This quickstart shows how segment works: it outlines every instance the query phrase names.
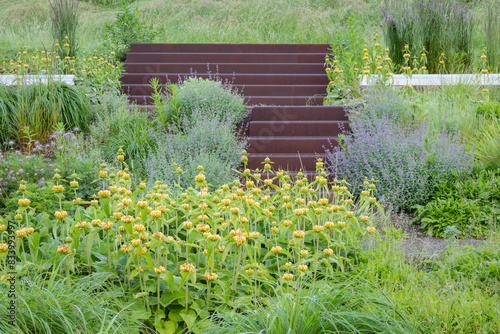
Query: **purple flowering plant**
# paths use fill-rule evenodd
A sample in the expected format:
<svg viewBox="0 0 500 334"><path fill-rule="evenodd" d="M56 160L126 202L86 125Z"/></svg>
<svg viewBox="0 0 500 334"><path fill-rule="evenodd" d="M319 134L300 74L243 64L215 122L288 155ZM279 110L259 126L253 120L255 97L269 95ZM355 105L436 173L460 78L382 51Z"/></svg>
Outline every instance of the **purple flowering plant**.
<svg viewBox="0 0 500 334"><path fill-rule="evenodd" d="M400 209L409 210L418 204L422 204L429 198L438 182L471 172L473 167L472 153L466 147L459 135L444 130L436 135L430 134L426 124L413 119L405 95L389 90L369 91L361 103L348 110L351 120L350 130L343 133L339 138L340 146L326 149L329 161L334 173L346 179L352 186L354 192L359 192L361 184L365 178L377 180L378 197L383 197L385 201Z"/></svg>

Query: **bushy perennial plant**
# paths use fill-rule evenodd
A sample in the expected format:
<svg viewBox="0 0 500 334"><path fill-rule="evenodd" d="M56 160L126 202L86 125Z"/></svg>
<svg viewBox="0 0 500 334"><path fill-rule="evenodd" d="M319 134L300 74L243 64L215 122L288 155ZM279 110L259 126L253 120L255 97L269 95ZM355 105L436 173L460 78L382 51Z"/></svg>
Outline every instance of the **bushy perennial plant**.
<svg viewBox="0 0 500 334"><path fill-rule="evenodd" d="M225 83L215 78L215 80L193 77L189 77L176 87L169 88L170 93L167 97L167 102L162 110L158 110L161 119L168 123L175 123L180 127L184 119L191 118L196 110L202 110L215 112L212 116L216 117L218 121L229 119L236 123L242 120L246 109L244 99L229 83Z"/></svg>
<svg viewBox="0 0 500 334"><path fill-rule="evenodd" d="M437 136L429 136L425 123L420 124L412 121L400 122L403 114L390 105L384 110L378 102L371 103L372 95L366 95L367 103L362 107L355 110L357 114L352 122L350 131L343 134L340 139L341 146L327 150L328 158L335 172L348 180L351 184L354 192L359 193L360 180L366 178L378 180L378 187L380 194L388 202L400 209L408 210L417 204L422 204L432 193L437 182L451 178L453 172L459 173L469 173L473 166L471 153L467 151L459 136L444 131ZM409 112L405 115L409 119Z"/></svg>
<svg viewBox="0 0 500 334"><path fill-rule="evenodd" d="M222 120L218 119L216 112L196 110L189 118L185 118L181 127L184 131L173 131L169 133L154 133L156 149L151 151L146 161L146 167L149 184L159 179L172 186L177 182L179 177L181 185L186 187L197 173L197 167L201 165L205 166L205 172L209 184L213 186L219 186L232 180L235 175L235 170L239 164L239 154L247 146L247 141L244 137L240 138L236 137L237 132L234 128L233 121L229 118ZM184 168L186 173L178 176L171 173L177 168L172 166L174 163Z"/></svg>
<svg viewBox="0 0 500 334"><path fill-rule="evenodd" d="M104 272L112 275L134 295L134 309L147 316L158 330L187 327L196 330L196 319L208 317L209 311L221 305L237 309L239 298L259 300L259 291L273 293L269 283L280 285L288 291L297 291L319 280L327 279L337 271L346 272L357 266L364 257L360 242L374 242L377 234L370 217L381 208L374 196L376 186L367 182L359 200L355 202L344 181L329 182L322 162L318 162L315 180L311 182L301 173L295 181L286 172L278 171L272 176L271 161L265 159L263 174L245 169L240 178L213 190L209 190L204 168L200 166L190 188L170 187L160 180L150 189L143 182L136 188L132 187L132 176L124 163L123 150L119 150L116 160L120 167L113 170L102 164L99 174L101 188L96 199L89 203L79 199L79 185L76 175L65 181L55 169L53 191L57 199L58 210L52 215L39 214L34 210L23 181L18 189L21 194L17 210L0 222L0 256L5 264L7 223L15 225L18 260L25 266L34 265L48 266L65 274L68 280L79 272ZM73 192L73 213L62 209L66 187ZM184 171L179 167L174 174L181 175ZM141 300L142 307L138 311L137 302ZM8 278L3 272L2 281Z"/></svg>

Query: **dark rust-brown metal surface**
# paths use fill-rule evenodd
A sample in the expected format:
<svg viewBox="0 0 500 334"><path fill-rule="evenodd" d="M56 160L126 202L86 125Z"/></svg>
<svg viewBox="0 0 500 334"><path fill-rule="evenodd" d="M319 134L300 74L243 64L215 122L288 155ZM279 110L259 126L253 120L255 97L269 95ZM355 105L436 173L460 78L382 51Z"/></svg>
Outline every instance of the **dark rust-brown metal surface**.
<svg viewBox="0 0 500 334"><path fill-rule="evenodd" d="M246 103L251 106L251 116L247 132L249 136L249 155L248 168L263 168L262 161L268 156L274 163L273 168L294 171L304 170L315 171L316 158L325 158L325 148L335 146L339 133L348 128L348 120L342 107L322 106L328 82L324 67L325 57L329 52L330 44L233 44L152 43L148 44L132 44L124 67L126 72L122 79L123 91L129 95L130 100L143 105L150 104L152 90L149 84L152 78L158 78L162 84L181 82L191 76L214 78L231 83L245 98Z"/></svg>

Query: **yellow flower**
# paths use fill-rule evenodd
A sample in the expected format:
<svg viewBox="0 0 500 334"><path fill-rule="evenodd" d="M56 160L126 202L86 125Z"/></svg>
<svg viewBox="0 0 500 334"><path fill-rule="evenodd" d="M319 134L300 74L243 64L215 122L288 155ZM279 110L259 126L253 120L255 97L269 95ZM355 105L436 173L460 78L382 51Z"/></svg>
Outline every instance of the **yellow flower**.
<svg viewBox="0 0 500 334"><path fill-rule="evenodd" d="M271 249L272 252L274 253L278 253L282 251L282 247L278 246L273 246Z"/></svg>
<svg viewBox="0 0 500 334"><path fill-rule="evenodd" d="M217 279L218 279L218 275L215 273L210 273L206 272L204 275L204 278L209 281L213 281Z"/></svg>
<svg viewBox="0 0 500 334"><path fill-rule="evenodd" d="M185 221L184 223L183 221L183 228L187 230L191 229L193 225L193 223L189 221Z"/></svg>
<svg viewBox="0 0 500 334"><path fill-rule="evenodd" d="M184 272L193 273L195 270L195 268L193 264L187 263L185 263L180 266L180 270Z"/></svg>
<svg viewBox="0 0 500 334"><path fill-rule="evenodd" d="M305 256L304 257L309 255L309 251L307 250L301 250L300 253L301 256Z"/></svg>
<svg viewBox="0 0 500 334"><path fill-rule="evenodd" d="M283 275L283 279L286 280L293 280L293 274L289 273L286 273Z"/></svg>
<svg viewBox="0 0 500 334"><path fill-rule="evenodd" d="M301 230L297 230L293 232L293 237L298 238L304 238L305 234L305 232Z"/></svg>
<svg viewBox="0 0 500 334"><path fill-rule="evenodd" d="M342 228L345 227L346 223L342 221L338 221L340 222L337 222L337 225Z"/></svg>
<svg viewBox="0 0 500 334"><path fill-rule="evenodd" d="M484 74L488 73L488 70L487 69L483 69L482 68L481 73Z"/></svg>
<svg viewBox="0 0 500 334"><path fill-rule="evenodd" d="M317 232L318 233L323 231L324 229L324 227L320 225L315 225L313 228L314 232Z"/></svg>
<svg viewBox="0 0 500 334"><path fill-rule="evenodd" d="M56 193L62 193L64 191L64 187L61 185L57 185L53 187L52 190Z"/></svg>
<svg viewBox="0 0 500 334"><path fill-rule="evenodd" d="M151 217L155 218L159 218L161 215L161 211L159 210L154 210L150 212L151 216Z"/></svg>
<svg viewBox="0 0 500 334"><path fill-rule="evenodd" d="M299 268L297 269L303 272L307 271L308 267L307 265L300 265L296 268Z"/></svg>
<svg viewBox="0 0 500 334"><path fill-rule="evenodd" d="M366 228L367 232L372 233L372 234L376 231L375 227L371 226L370 226Z"/></svg>
<svg viewBox="0 0 500 334"><path fill-rule="evenodd" d="M242 245L246 240L245 236L237 235L233 237L233 238L235 242L238 246Z"/></svg>
<svg viewBox="0 0 500 334"><path fill-rule="evenodd" d="M324 254L328 256L334 255L333 254L333 250L331 248L327 248L323 250Z"/></svg>
<svg viewBox="0 0 500 334"><path fill-rule="evenodd" d="M30 204L30 200L26 198L21 198L20 200L19 198L18 204L19 206L24 207L28 206Z"/></svg>
<svg viewBox="0 0 500 334"><path fill-rule="evenodd" d="M110 197L111 196L111 192L108 190L101 190L98 192L98 196L104 198Z"/></svg>
<svg viewBox="0 0 500 334"><path fill-rule="evenodd" d="M200 183L204 182L206 178L205 175L201 174L199 174L195 176L195 181L199 183Z"/></svg>
<svg viewBox="0 0 500 334"><path fill-rule="evenodd" d="M156 274L160 274L165 272L167 270L162 266L160 265L159 267L155 267L154 270Z"/></svg>
<svg viewBox="0 0 500 334"><path fill-rule="evenodd" d="M67 217L67 212L63 210L61 211L56 211L54 215L55 215L55 217L59 219L63 219Z"/></svg>

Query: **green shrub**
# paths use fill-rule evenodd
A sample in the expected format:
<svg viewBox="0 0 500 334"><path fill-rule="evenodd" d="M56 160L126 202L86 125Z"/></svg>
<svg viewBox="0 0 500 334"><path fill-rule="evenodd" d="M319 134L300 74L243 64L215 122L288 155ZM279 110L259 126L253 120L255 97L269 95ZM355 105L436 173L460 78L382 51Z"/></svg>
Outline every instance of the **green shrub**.
<svg viewBox="0 0 500 334"><path fill-rule="evenodd" d="M497 103L493 101L488 101L480 104L478 106L476 110L476 115L479 116L486 118L499 118L500 120L500 103Z"/></svg>
<svg viewBox="0 0 500 334"><path fill-rule="evenodd" d="M40 182L39 184L31 183L26 184L26 196L18 192L12 192L10 197L4 202L5 208L0 207L0 214L6 214L15 211L19 207L18 203L19 199L27 196L30 199L32 207L38 212L51 212L60 208L57 203L57 199L52 190L52 184L50 183ZM49 185L40 186L43 184L47 184Z"/></svg>
<svg viewBox="0 0 500 334"><path fill-rule="evenodd" d="M246 110L244 99L231 85L220 82L222 81L191 77L178 86L170 85L168 89L170 94L163 109L158 110L159 115L159 119L165 126L174 122L178 126L182 125L184 120L193 117L194 110L210 111L215 118L220 121L227 119L234 123L241 121Z"/></svg>
<svg viewBox="0 0 500 334"><path fill-rule="evenodd" d="M156 149L156 140L153 135L153 130L150 130L151 123L148 119L148 114L139 111L135 109L129 109L128 105L116 101L114 102L109 101L108 105L104 106L104 111L98 116L96 121L91 127L90 135L95 142L99 145L104 155L105 160L109 162L115 161L116 153L120 147L124 150L126 161L140 177L145 177L144 162L150 151Z"/></svg>
<svg viewBox="0 0 500 334"><path fill-rule="evenodd" d="M494 171L488 171L480 170L477 174L470 178L453 182L441 182L436 186L436 190L426 205L416 205L418 215L417 219L420 221L423 228L428 230L434 235L439 236L443 236L444 229L449 226L456 226L460 231L460 237L470 236L474 237L483 236L498 223L498 216L500 213L500 170Z"/></svg>
<svg viewBox="0 0 500 334"><path fill-rule="evenodd" d="M109 43L115 45L119 59L125 60L126 53L130 51L130 43L151 43L158 33L154 28L141 19L140 13L138 9L132 10L126 1L122 1L122 7L120 12L116 14L116 20L111 24L106 26L107 40L108 38Z"/></svg>
<svg viewBox="0 0 500 334"><path fill-rule="evenodd" d="M61 48L59 54L61 57L68 56L72 57L76 56L77 46L77 35L78 19L79 15L78 10L78 2L74 0L49 0L49 4L51 9L50 17L52 22L52 31L54 39L62 45L70 41L68 48Z"/></svg>

